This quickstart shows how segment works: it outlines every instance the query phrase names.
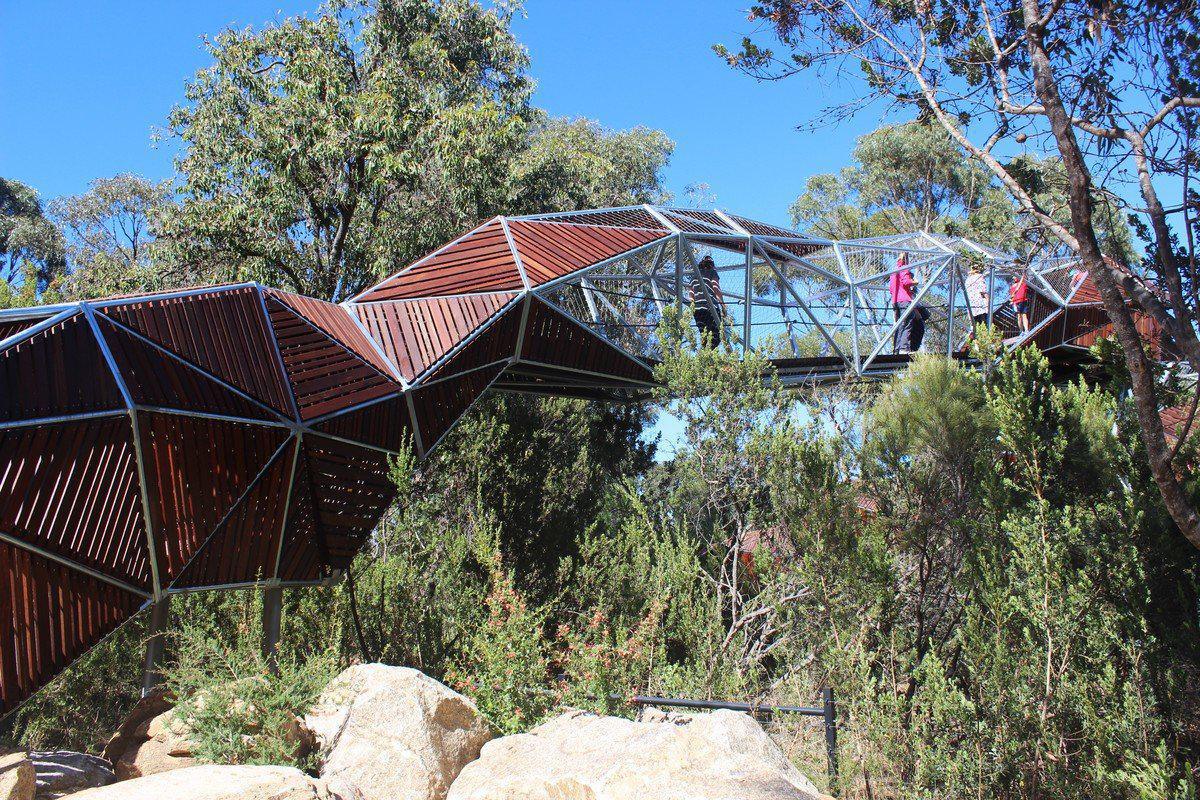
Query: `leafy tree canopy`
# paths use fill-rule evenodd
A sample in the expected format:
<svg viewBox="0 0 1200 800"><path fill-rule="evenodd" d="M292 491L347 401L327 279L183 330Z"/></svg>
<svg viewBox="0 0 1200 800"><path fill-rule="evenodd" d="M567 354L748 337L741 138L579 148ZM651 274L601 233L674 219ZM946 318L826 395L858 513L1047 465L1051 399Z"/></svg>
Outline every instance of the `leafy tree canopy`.
<svg viewBox="0 0 1200 800"><path fill-rule="evenodd" d="M661 202L669 197L660 184L660 174L675 146L661 131L638 126L628 131L609 132L592 120L541 119L531 130L528 144L517 160L513 176L513 194L506 213L517 214Z"/></svg>
<svg viewBox="0 0 1200 800"><path fill-rule="evenodd" d="M5 281L0 291L0 305L8 306L32 304L55 276L60 275L66 267L62 236L53 223L46 217L36 190L15 180L0 178L0 276Z"/></svg>
<svg viewBox="0 0 1200 800"><path fill-rule="evenodd" d="M1057 249L1059 244L1034 217L1021 211L986 168L970 157L943 128L924 119L882 127L860 138L853 154L854 163L838 172L814 175L805 183L805 190L790 207L793 221L798 227L828 238L859 238L920 230L953 235L964 235L1013 252L1028 254ZM1064 224L1068 223L1066 174L1059 159L1020 154L1008 163L1008 168L1040 205ZM1111 254L1127 258L1132 254L1132 237L1121 210L1109 202L1099 206L1104 242Z"/></svg>
<svg viewBox="0 0 1200 800"><path fill-rule="evenodd" d="M94 180L84 194L57 198L49 204L50 217L63 231L70 270L56 285L57 293L70 298L87 298L161 288L181 281L181 277L158 268L155 257L157 246L155 236L158 220L170 203L169 187L132 174L121 174L113 177Z"/></svg>
<svg viewBox="0 0 1200 800"><path fill-rule="evenodd" d="M528 57L509 29L510 11L485 9L467 0L381 0L375 3L332 0L316 16L293 18L259 31L224 31L208 45L214 62L188 83L185 102L170 113L169 129L185 146L177 167L181 175L181 205L166 223L178 260L211 265L218 274L232 271L324 298L344 298L497 209L506 196L511 162L530 125Z"/></svg>

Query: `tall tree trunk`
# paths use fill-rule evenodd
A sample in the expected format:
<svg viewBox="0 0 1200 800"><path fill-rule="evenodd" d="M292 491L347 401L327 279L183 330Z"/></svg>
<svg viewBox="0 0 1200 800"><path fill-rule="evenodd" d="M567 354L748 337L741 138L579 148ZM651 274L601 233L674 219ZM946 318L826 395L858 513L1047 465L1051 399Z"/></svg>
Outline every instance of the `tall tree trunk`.
<svg viewBox="0 0 1200 800"><path fill-rule="evenodd" d="M1200 549L1200 516L1175 474L1161 421L1153 371L1124 295L1106 266L1094 227L1091 174L1075 136L1071 119L1063 106L1045 44L1045 29L1038 0L1022 0L1025 40L1034 74L1034 89L1045 110L1069 180L1069 207L1073 232L1078 242L1081 261L1096 283L1107 315L1113 326L1132 380L1132 388L1143 444L1147 452L1150 469L1168 512L1185 537Z"/></svg>

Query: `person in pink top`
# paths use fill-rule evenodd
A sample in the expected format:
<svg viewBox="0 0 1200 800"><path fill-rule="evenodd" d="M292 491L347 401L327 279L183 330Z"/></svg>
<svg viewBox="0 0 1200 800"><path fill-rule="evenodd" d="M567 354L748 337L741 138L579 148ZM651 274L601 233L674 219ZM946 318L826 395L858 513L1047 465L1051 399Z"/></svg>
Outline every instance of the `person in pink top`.
<svg viewBox="0 0 1200 800"><path fill-rule="evenodd" d="M896 319L901 320L895 334L894 349L895 354L904 354L919 351L925 332L925 323L929 315L928 310L914 300L917 290L917 282L908 266L908 255L903 253L897 258L895 271L890 275L889 284L890 297ZM906 314L909 310L912 305L911 312Z"/></svg>
<svg viewBox="0 0 1200 800"><path fill-rule="evenodd" d="M1029 295L1030 291L1027 276L1028 266L1021 273L1019 278L1010 288L1010 301L1017 315L1019 334L1027 333L1030 329L1030 316L1031 304Z"/></svg>

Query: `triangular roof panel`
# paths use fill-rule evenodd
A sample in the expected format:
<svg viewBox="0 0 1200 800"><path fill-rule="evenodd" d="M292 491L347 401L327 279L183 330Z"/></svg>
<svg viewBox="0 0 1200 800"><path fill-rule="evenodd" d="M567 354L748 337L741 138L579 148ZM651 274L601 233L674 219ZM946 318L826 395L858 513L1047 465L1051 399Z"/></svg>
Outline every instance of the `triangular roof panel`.
<svg viewBox="0 0 1200 800"><path fill-rule="evenodd" d="M564 222L513 220L509 224L514 243L520 255L522 265L532 285L539 286L652 243L668 238L669 234L660 231L575 224Z"/></svg>
<svg viewBox="0 0 1200 800"><path fill-rule="evenodd" d="M259 290L252 286L241 286L212 292L103 306L102 313L251 396L282 414L291 414L286 382L279 365Z"/></svg>
<svg viewBox="0 0 1200 800"><path fill-rule="evenodd" d="M501 220L496 218L436 251L353 299L356 303L523 289L524 285Z"/></svg>
<svg viewBox="0 0 1200 800"><path fill-rule="evenodd" d="M483 325L516 297L514 292L477 294L440 298L427 298L351 305L349 311L357 316L371 336L395 364L402 376L410 382L464 339Z"/></svg>

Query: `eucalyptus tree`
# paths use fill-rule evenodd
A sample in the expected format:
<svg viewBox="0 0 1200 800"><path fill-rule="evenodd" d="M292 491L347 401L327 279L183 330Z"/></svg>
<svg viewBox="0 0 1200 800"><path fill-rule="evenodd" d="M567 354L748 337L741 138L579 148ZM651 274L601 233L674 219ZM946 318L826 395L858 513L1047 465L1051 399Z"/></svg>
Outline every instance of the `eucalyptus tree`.
<svg viewBox="0 0 1200 800"><path fill-rule="evenodd" d="M1130 374L1141 436L1157 486L1176 524L1191 543L1200 548L1200 513L1178 478L1161 421L1153 366L1126 300L1160 324L1193 369L1200 368L1194 238L1196 204L1194 143L1200 97L1200 16L1196 0L1054 0L950 0L937 4L924 0L767 0L754 5L750 18L766 23L779 43L779 51L746 38L738 51L716 48L732 65L760 78L779 79L810 70L856 75L862 89L854 101L825 116L835 121L875 100L911 109L937 124L978 163L986 167L1027 216L1074 253L1094 277ZM1015 146L1031 141L1057 155L1066 179L1066 220L1044 205L1023 183L1009 160ZM1108 200L1137 216L1149 240L1149 259L1133 266L1105 249L1096 206Z"/></svg>
<svg viewBox="0 0 1200 800"><path fill-rule="evenodd" d="M853 163L837 172L811 176L791 209L792 221L799 227L829 238L858 238L918 230L965 236L1026 257L1058 250L1062 246L1040 223L1022 210L997 183L992 173L974 159L940 126L923 117L906 123L884 125L860 138L853 153ZM1005 163L1022 187L1059 222L1068 225L1067 179L1060 160L1025 153ZM1132 253L1131 232L1123 211L1106 198L1097 203L1098 229L1108 251L1126 258Z"/></svg>
<svg viewBox="0 0 1200 800"><path fill-rule="evenodd" d="M661 171L674 149L674 143L661 131L639 126L625 131L612 131L589 119L549 118L539 112L540 119L533 127L514 167L509 214L529 214L557 210L615 207L633 204L663 202L668 196L660 184Z"/></svg>
<svg viewBox="0 0 1200 800"><path fill-rule="evenodd" d="M226 30L207 43L213 62L187 83L186 101L171 112L168 129L183 145L179 161L181 205L164 226L176 258L187 264L209 264L220 274L248 276L324 298L341 300L497 210L506 196L512 160L526 136L531 118L527 54L508 29L512 12L464 0L331 0L314 15L291 18L259 30Z"/></svg>
<svg viewBox="0 0 1200 800"><path fill-rule="evenodd" d="M966 159L960 148L939 128L917 121L884 126L860 138L853 154L855 163L836 174L813 175L791 210L794 223L807 224L814 232L834 236L859 236L920 230L943 232L954 218L967 215L980 204L991 182L991 175Z"/></svg>
<svg viewBox="0 0 1200 800"><path fill-rule="evenodd" d="M54 278L62 274L66 267L62 236L59 230L47 216L36 191L28 186L15 180L0 178L0 278L4 282L0 290L0 305L20 305L34 303Z"/></svg>
<svg viewBox="0 0 1200 800"><path fill-rule="evenodd" d="M196 276L166 268L155 257L159 245L156 235L160 218L171 205L170 185L154 182L135 174L120 174L112 177L93 180L85 193L55 198L49 205L49 214L63 232L70 269L55 288L61 295L79 298L170 288L191 282Z"/></svg>

